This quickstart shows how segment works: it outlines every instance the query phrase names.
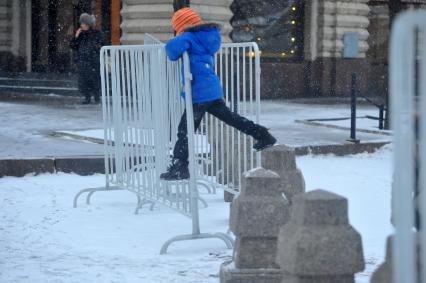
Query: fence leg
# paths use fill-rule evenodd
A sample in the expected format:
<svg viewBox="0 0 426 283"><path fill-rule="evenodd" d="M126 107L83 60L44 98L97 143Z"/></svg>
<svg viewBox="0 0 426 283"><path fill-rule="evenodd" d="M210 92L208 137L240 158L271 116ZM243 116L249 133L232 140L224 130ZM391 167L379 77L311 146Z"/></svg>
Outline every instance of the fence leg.
<svg viewBox="0 0 426 283"><path fill-rule="evenodd" d="M90 197L96 192L104 191L108 191L125 190L120 187L102 187L98 188L92 188L84 189L78 192L74 198L73 205L74 208L78 207L77 206L78 199L81 195L85 193L89 193L88 197L87 195L86 203L89 204L90 204Z"/></svg>
<svg viewBox="0 0 426 283"><path fill-rule="evenodd" d="M192 240L199 239L216 238L222 240L226 245L228 249L232 249L234 241L233 240L229 235L222 233L209 234L207 233L201 233L197 235L182 235L174 237L164 243L160 251L161 256L162 255L167 253L168 248L172 243L180 241Z"/></svg>
<svg viewBox="0 0 426 283"><path fill-rule="evenodd" d="M150 206L150 210L151 212L154 208L155 204L155 202L145 199L141 199L141 198L138 194L137 198L138 196L138 202L137 206L135 210L135 214L137 215L138 214L140 209L142 209L142 207L146 204L151 204Z"/></svg>

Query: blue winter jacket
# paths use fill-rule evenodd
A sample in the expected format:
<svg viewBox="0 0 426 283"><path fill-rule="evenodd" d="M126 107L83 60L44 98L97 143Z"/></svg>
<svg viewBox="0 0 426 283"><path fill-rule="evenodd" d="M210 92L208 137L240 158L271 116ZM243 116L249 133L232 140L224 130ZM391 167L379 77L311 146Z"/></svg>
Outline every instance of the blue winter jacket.
<svg viewBox="0 0 426 283"><path fill-rule="evenodd" d="M191 72L193 77L192 84L192 97L193 103L201 103L223 98L223 90L219 79L214 70L214 54L219 50L221 43L221 37L218 24L202 24L185 30L185 32L169 41L166 45L166 52L170 60L175 61L181 57L186 50L189 55Z"/></svg>

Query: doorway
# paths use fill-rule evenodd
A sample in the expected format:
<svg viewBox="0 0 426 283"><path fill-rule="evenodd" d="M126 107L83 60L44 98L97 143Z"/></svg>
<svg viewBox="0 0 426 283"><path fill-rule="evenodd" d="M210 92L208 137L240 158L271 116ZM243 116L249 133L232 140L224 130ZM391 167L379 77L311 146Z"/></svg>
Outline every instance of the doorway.
<svg viewBox="0 0 426 283"><path fill-rule="evenodd" d="M71 73L75 70L74 55L72 51L69 47L69 43L79 25L78 21L80 13L85 13L95 14L97 21L97 28L104 32L106 38L110 38L110 21L111 7L110 0L32 0L32 7L32 72L59 73Z"/></svg>

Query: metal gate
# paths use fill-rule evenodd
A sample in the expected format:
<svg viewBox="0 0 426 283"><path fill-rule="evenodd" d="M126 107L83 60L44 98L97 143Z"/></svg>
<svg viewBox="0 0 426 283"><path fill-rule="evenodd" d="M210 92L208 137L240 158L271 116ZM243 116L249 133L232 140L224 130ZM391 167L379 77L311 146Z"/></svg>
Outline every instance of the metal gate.
<svg viewBox="0 0 426 283"><path fill-rule="evenodd" d="M166 168L170 161L180 118L186 108L187 121L193 121L191 90L191 76L188 56L186 52L181 60L174 62L167 60L164 45L148 35L145 46L111 46L102 48L101 55L102 103L104 122L105 173L106 179L106 187L85 189L79 192L74 199L74 208L80 195L87 193L87 204L95 191L126 190L134 192L138 199L137 212L144 204L151 204L151 210L155 204L164 205L192 219L193 228L191 234L174 237L163 245L160 253L165 253L172 242L191 239L208 238L217 238L223 240L228 248L232 248L233 239L224 233L206 234L200 232L198 205L200 201L206 205L199 196L197 187L204 187L210 192L218 186L237 194L243 171L248 170L260 165L260 155L252 150L253 141L244 138L216 119L209 115L205 117L198 131L194 132L194 123L187 123L188 136L190 180L181 181L161 181L159 176ZM260 73L259 54L256 44L242 44L224 45L216 56L216 69L223 83L227 103L233 110L258 122L260 111ZM184 85L186 95L186 105L179 96Z"/></svg>
<svg viewBox="0 0 426 283"><path fill-rule="evenodd" d="M393 217L396 230L393 245L393 266L395 283L409 283L426 282L426 233L415 233L426 228L426 148L425 144L426 140L426 11L410 11L402 14L396 19L392 32L390 66L391 118L391 124L395 132L394 164L393 203ZM421 266L417 265L420 258Z"/></svg>

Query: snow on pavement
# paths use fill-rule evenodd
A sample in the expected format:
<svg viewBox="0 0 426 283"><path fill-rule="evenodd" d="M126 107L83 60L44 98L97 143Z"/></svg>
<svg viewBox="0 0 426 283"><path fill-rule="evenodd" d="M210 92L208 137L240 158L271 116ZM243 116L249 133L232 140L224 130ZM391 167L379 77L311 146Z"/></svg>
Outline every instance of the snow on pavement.
<svg viewBox="0 0 426 283"><path fill-rule="evenodd" d="M132 214L136 205L136 197L127 191L119 192L98 193L93 196L93 204L89 206L82 204L76 209L72 209L72 200L77 191L83 188L99 186L105 182L102 175L83 177L62 173L55 175L28 176L21 178L0 178L0 200L2 208L0 214L0 282L194 282L216 282L220 263L231 257L231 251L227 250L223 242L214 239L176 243L169 247L170 254L163 256L158 255L161 245L171 237L191 232L191 223L187 218L159 206L152 212L145 208L137 215ZM203 232L226 232L228 224L229 206L224 205L220 194L211 196L203 195L209 201L210 207L202 211L201 216L206 224L201 227Z"/></svg>
<svg viewBox="0 0 426 283"><path fill-rule="evenodd" d="M127 191L96 193L93 197L91 206L85 206L83 198L77 210L72 208L72 200L76 192L83 188L103 186L104 175L83 177L71 174L58 173L19 178L7 177L0 180L0 282L153 282L188 282L201 283L218 282L218 273L220 264L231 257L232 252L219 240L201 240L176 243L169 248L169 254L160 256L159 250L164 242L171 237L191 231L191 222L187 218L160 206L151 211L145 208L137 215L132 214L136 204L136 197ZM351 224L362 234L367 270L357 276L357 283L367 282L371 273L384 258L385 237L393 231L389 223L391 171L391 148L385 148L374 154L364 154L344 157L326 156L306 156L298 158L298 164L304 175L308 191L321 187L349 198L349 211ZM228 227L229 205L222 201L222 192L215 195L201 194L209 202L209 208L201 210L202 232L226 232Z"/></svg>

